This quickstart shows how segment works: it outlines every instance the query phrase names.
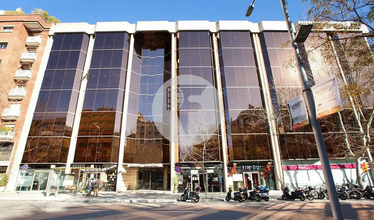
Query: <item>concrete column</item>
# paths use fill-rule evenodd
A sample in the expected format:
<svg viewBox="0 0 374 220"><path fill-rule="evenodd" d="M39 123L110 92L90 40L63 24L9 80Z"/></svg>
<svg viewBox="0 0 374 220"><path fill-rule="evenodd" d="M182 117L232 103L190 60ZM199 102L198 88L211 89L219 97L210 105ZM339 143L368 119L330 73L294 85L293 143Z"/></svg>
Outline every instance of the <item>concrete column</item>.
<svg viewBox="0 0 374 220"><path fill-rule="evenodd" d="M89 70L91 64L91 60L93 51L94 43L93 35L91 35L90 38L87 51L83 73L81 84L79 94L77 105L75 118L74 119L72 133L71 138L68 155L66 166L65 174L70 174L71 172L71 165L74 161L77 140L81 118L84 101L85 93L88 80Z"/></svg>
<svg viewBox="0 0 374 220"><path fill-rule="evenodd" d="M172 33L171 52L171 61L172 59L171 66L171 98L172 96L171 103L171 111L170 118L171 116L170 135L170 180L171 186L170 188L172 193L174 190L175 164L177 156L178 150L178 126L179 126L178 122L177 111L178 111L177 106L178 105L177 100L177 89L178 89L177 85L176 60L176 54L177 50L176 45L176 35Z"/></svg>
<svg viewBox="0 0 374 220"><path fill-rule="evenodd" d="M21 133L20 139L16 151L13 150L14 158L7 186L6 191L15 191L20 167L27 142L27 140L31 125L35 108L38 100L39 93L42 83L47 65L49 58L49 54L50 54L54 39L53 36L54 33L50 32L50 36L49 37L45 48L44 53L40 66L34 86L29 105ZM54 25L53 24L51 28L52 30Z"/></svg>
<svg viewBox="0 0 374 220"><path fill-rule="evenodd" d="M228 189L227 179L228 177L227 169L228 159L228 148L227 141L226 126L223 97L222 84L221 74L219 62L219 57L217 40L216 35L215 33L212 34L213 42L213 51L215 64L217 85L218 101L219 112L219 116L221 127L220 131L221 135L222 150L223 160L223 178L225 189L225 193Z"/></svg>
<svg viewBox="0 0 374 220"><path fill-rule="evenodd" d="M116 186L117 184L116 191L119 192L126 191L126 187L124 182L123 180L122 173L126 172L126 171L123 167L124 150L126 142L126 132L127 116L129 104L129 98L130 86L132 70L132 65L134 53L134 37L132 33L130 36L130 41L129 50L126 80L125 90L124 101L122 117L121 133L119 150L119 154L117 171L117 181Z"/></svg>
<svg viewBox="0 0 374 220"><path fill-rule="evenodd" d="M277 128L276 117L274 113L272 108L272 104L269 86L264 62L262 54L262 50L258 34L252 34L254 45L256 60L258 64L258 68L259 72L261 85L263 94L269 127L269 132L271 145L271 149L273 154L273 164L275 179L275 188L279 190L282 189L284 179L283 178L283 172L280 154L279 148L279 144L277 132Z"/></svg>

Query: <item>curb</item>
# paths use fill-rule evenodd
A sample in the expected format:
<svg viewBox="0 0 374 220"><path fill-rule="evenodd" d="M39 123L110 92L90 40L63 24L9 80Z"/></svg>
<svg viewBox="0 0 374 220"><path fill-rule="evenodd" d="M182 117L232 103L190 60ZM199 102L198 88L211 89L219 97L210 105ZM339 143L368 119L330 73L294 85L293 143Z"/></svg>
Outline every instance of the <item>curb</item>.
<svg viewBox="0 0 374 220"><path fill-rule="evenodd" d="M46 198L1 198L0 201L37 201L58 202L72 202L87 203L91 204L98 203L136 203L134 204L141 203L177 203L177 199L62 199L54 198L50 199Z"/></svg>

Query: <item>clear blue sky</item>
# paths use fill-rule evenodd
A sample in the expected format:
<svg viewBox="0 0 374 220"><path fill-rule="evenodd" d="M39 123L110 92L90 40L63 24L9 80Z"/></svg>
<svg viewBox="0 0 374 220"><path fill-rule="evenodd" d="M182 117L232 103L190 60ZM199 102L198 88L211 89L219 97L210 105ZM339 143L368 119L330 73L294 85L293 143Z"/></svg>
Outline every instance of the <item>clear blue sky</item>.
<svg viewBox="0 0 374 220"><path fill-rule="evenodd" d="M256 0L255 5L255 9L250 18L245 17L246 11L252 0L134 0L68 0L1 0L0 10L10 10L14 11L17 7L22 7L23 11L28 14L35 8L40 8L46 11L52 16L59 18L63 22L87 22L94 25L96 22L111 21L127 21L134 24L138 21L151 21L155 20L160 21L197 20L207 20L211 21L228 20L248 20L254 22L274 20L284 20L283 14L279 0ZM292 21L305 20L307 5L299 0L288 0L289 10Z"/></svg>

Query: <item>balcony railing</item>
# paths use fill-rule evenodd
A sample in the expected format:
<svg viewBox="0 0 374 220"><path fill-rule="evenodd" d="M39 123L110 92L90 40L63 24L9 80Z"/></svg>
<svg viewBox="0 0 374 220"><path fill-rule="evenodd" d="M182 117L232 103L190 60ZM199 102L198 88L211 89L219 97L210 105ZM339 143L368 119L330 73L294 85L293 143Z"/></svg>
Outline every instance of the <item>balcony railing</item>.
<svg viewBox="0 0 374 220"><path fill-rule="evenodd" d="M13 139L14 135L15 132L12 130L8 131L4 130L0 130L0 141L3 140L8 141Z"/></svg>
<svg viewBox="0 0 374 220"><path fill-rule="evenodd" d="M21 62L24 63L34 63L36 61L37 55L38 54L34 53L24 52L26 53L22 53L21 58Z"/></svg>
<svg viewBox="0 0 374 220"><path fill-rule="evenodd" d="M20 114L20 110L8 109L4 109L2 113L1 119L4 120L17 120L19 118Z"/></svg>
<svg viewBox="0 0 374 220"><path fill-rule="evenodd" d="M41 36L31 36L27 38L26 42L26 46L29 47L38 47L41 43Z"/></svg>
<svg viewBox="0 0 374 220"><path fill-rule="evenodd" d="M17 81L27 81L31 79L31 77L32 71L30 70L17 70L15 74L14 79Z"/></svg>
<svg viewBox="0 0 374 220"><path fill-rule="evenodd" d="M26 89L24 88L12 88L9 93L8 98L10 100L23 100L21 99L25 98L26 94Z"/></svg>

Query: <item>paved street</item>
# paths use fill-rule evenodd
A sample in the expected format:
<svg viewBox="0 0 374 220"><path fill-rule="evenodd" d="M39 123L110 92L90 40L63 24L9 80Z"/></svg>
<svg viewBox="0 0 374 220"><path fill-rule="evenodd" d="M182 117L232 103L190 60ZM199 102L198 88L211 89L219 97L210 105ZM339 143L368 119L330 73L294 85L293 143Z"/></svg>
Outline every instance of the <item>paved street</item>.
<svg viewBox="0 0 374 220"><path fill-rule="evenodd" d="M311 219L332 219L330 206L327 200L302 201L291 201L273 200L266 202L262 202L246 201L241 203L232 201L228 202L214 200L210 201L206 200L196 204L191 202L161 203L139 203L135 204L127 203L100 203L78 202L40 201L0 201L0 219L176 219L180 220L187 219L272 219L300 219L304 220ZM374 219L374 201L370 200L349 200L345 201L340 201L345 219L364 219L362 220Z"/></svg>

